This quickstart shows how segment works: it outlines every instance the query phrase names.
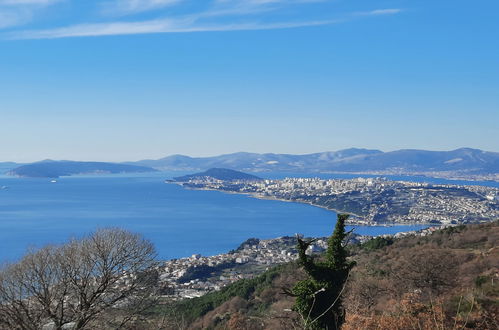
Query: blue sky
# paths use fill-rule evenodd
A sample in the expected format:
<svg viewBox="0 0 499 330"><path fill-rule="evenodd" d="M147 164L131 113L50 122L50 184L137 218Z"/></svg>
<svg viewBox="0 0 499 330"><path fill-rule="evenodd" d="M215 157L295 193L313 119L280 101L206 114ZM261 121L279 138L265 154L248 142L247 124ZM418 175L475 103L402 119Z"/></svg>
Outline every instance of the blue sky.
<svg viewBox="0 0 499 330"><path fill-rule="evenodd" d="M114 161L157 158L176 153L203 156L240 151L290 153L306 153L354 147L376 148L386 151L405 148L440 150L469 147L499 152L499 3L495 0L476 1L342 0L121 0L98 1L53 0L0 0L0 161L33 161L47 158Z"/></svg>

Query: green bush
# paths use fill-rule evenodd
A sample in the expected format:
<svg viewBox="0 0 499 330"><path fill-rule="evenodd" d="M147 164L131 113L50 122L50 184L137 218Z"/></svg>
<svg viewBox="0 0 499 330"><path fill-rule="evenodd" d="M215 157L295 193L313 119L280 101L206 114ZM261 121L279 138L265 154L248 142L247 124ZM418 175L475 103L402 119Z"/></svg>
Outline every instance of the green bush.
<svg viewBox="0 0 499 330"><path fill-rule="evenodd" d="M393 244L394 240L391 238L380 237L376 237L376 238L370 240L362 244L361 246L364 250L369 251L380 249Z"/></svg>

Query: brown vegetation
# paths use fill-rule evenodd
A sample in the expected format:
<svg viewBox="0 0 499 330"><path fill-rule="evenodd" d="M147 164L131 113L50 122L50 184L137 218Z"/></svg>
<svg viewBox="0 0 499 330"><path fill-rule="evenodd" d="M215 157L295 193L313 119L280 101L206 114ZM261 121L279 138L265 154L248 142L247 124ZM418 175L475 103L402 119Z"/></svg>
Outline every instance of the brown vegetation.
<svg viewBox="0 0 499 330"><path fill-rule="evenodd" d="M499 302L499 272L499 229L498 222L488 224L456 227L436 232L429 237L414 237L398 240L393 245L368 253L357 253L355 257L358 266L353 273L346 298L347 310L347 321L344 329L462 329L466 328L485 329L499 329L497 321Z"/></svg>
<svg viewBox="0 0 499 330"><path fill-rule="evenodd" d="M48 246L37 251L29 253L17 263L9 265L0 270L0 329L56 329L69 328L73 329L94 328L121 328L146 307L158 276L151 271L155 255L153 245L139 236L119 229L104 229L80 240L73 240L61 246Z"/></svg>
<svg viewBox="0 0 499 330"><path fill-rule="evenodd" d="M436 232L426 237L410 237L397 240L389 246L380 245L378 249L367 249L360 246L352 247L350 256L358 264L352 271L344 298L346 309L346 321L342 329L347 330L370 329L392 329L396 330L415 329L498 329L499 287L499 222L486 224L456 227ZM282 267L279 273L265 289L256 291L246 298L235 297L216 307L186 327L192 329L210 328L215 329L299 329L303 326L299 315L291 310L295 299L284 294L282 288L291 288L297 281L305 278L304 272L299 270L294 262Z"/></svg>

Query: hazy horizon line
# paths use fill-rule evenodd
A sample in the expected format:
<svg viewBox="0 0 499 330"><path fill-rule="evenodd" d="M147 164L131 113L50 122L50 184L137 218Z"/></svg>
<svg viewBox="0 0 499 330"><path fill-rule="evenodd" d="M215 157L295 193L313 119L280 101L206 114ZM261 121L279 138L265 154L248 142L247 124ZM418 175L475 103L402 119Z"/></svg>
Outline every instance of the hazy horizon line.
<svg viewBox="0 0 499 330"><path fill-rule="evenodd" d="M297 153L281 152L262 152L240 151L222 153L205 155L193 155L178 153L171 153L164 156L140 158L135 160L127 159L129 160L94 160L84 159L86 160L78 159L60 159L46 158L39 160L18 161L12 160L0 160L0 163L6 163L27 164L48 161L62 161L85 162L100 162L119 163L136 162L150 160L157 160L174 156L183 156L191 158L206 158L217 157L227 155L239 154L243 153L248 154L257 154L266 155L270 154L281 155L292 155L301 156L315 154L339 152L352 149L363 150L378 151L385 153L408 150L415 151L444 152L449 152L466 149L478 150L484 152L499 153L499 151L485 150L480 148L468 147L460 147L452 149L433 149L411 148L405 148L389 150L386 151L381 149L375 148L351 147L334 150L330 150L314 152Z"/></svg>

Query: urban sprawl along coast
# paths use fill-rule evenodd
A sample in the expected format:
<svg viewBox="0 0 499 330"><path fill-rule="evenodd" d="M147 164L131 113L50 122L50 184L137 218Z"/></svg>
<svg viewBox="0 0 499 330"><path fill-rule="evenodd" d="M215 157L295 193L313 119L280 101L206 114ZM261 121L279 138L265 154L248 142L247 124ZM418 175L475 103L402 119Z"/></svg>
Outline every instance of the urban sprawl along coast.
<svg viewBox="0 0 499 330"><path fill-rule="evenodd" d="M350 224L367 225L423 224L434 225L420 231L402 232L392 235L382 235L396 238L411 235L426 236L436 230L460 224L474 223L494 221L499 218L499 189L481 186L442 185L401 181L392 181L382 178L332 179L327 180L315 178L287 178L282 180L246 179L221 180L208 176L197 176L186 180L166 180L170 183L176 182L184 187L194 189L205 189L247 194L256 198L271 199L306 203L332 210L351 214ZM235 250L225 254L207 257L196 254L191 257L166 261L158 268L159 278L163 288L163 295L171 299L193 298L217 290L240 279L253 277L271 266L289 262L297 259L296 237L281 237L269 240L249 239ZM306 253L319 253L327 249L327 238L317 238ZM364 243L374 237L352 233L348 242Z"/></svg>
<svg viewBox="0 0 499 330"><path fill-rule="evenodd" d="M209 177L204 177L178 183L187 188L219 190L229 192L250 194L255 197L306 203L332 210L352 214L350 223L368 225L391 224L459 224L485 222L499 218L499 189L490 187L424 183L401 181L392 181L380 178L332 179L327 180L315 178L288 178L281 180L219 180Z"/></svg>

